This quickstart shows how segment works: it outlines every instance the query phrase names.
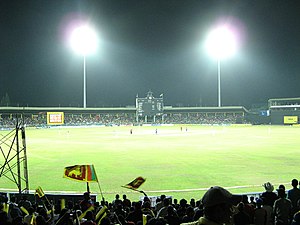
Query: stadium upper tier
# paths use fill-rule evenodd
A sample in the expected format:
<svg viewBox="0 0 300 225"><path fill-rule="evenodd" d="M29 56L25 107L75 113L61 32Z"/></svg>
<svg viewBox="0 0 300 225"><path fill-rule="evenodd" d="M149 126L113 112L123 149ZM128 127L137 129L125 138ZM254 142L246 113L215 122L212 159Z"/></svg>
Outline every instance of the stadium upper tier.
<svg viewBox="0 0 300 225"><path fill-rule="evenodd" d="M135 113L137 109L135 106L130 106L126 107L113 107L107 108L109 107L97 108L89 108L67 107L0 107L0 114L24 114L31 113L36 114L46 112L53 112L76 113L119 113L126 112ZM183 112L200 112L223 113L248 113L248 111L245 107L241 106L235 106L213 107L182 107L164 106L164 113Z"/></svg>

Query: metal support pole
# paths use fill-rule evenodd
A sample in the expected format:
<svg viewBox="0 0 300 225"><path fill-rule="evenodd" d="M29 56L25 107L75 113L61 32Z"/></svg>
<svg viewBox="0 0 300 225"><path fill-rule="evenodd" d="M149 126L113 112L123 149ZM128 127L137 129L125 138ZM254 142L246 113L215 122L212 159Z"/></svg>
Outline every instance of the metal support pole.
<svg viewBox="0 0 300 225"><path fill-rule="evenodd" d="M221 66L220 59L218 59L218 107L221 107Z"/></svg>

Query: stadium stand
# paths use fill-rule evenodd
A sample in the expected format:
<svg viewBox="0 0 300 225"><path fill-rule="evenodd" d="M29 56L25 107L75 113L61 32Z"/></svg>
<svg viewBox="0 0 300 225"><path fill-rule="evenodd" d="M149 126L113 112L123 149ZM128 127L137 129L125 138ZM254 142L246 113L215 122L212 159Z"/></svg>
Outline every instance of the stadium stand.
<svg viewBox="0 0 300 225"><path fill-rule="evenodd" d="M14 127L16 123L16 115L17 115L24 120L24 124L29 127L47 127L47 112L62 112L64 115L64 121L63 126L109 126L132 125L155 124L234 124L238 123L240 124L247 123L245 117L247 110L242 107L221 107L223 108L213 107L209 108L203 107L194 107L180 108L166 107L164 110L164 114L156 117L155 122L148 117L148 121L137 120L136 113L136 108L95 108L91 109L73 108L40 108L28 107L24 108L12 107L0 107L0 123L1 129L5 129Z"/></svg>
<svg viewBox="0 0 300 225"><path fill-rule="evenodd" d="M9 225L55 224L56 225L66 224L70 225L89 224L124 224L128 225L143 224L182 224L186 225L207 224L253 224L257 225L262 224L276 225L281 218L281 213L277 211L278 207L284 210L284 206L280 205L281 200L285 194L285 190L280 188L275 192L273 185L268 182L264 184L265 192L261 193L255 198L251 198L247 195L233 195L227 190L221 187L212 187L201 197L194 199L181 199L177 205L178 200L170 197L166 197L162 200L158 198L155 205L151 206L150 198L145 195L141 200L133 201L126 198L108 202L103 199L100 203L95 197L86 193L76 196L68 195L62 195L58 198L47 194L48 196L8 194L2 193L0 196L0 224ZM298 214L299 206L298 207L296 213L288 213L288 211L284 211L285 225L296 224ZM274 202L271 206L267 204L266 193L274 195ZM284 197L284 201L289 203L291 209L291 201ZM157 207L160 203L162 207ZM23 203L27 200L27 204Z"/></svg>

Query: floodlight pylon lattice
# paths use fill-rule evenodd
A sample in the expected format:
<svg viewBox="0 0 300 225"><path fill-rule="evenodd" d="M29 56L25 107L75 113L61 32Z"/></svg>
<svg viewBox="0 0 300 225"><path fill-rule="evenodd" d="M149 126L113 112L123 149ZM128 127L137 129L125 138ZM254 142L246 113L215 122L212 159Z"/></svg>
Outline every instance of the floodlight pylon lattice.
<svg viewBox="0 0 300 225"><path fill-rule="evenodd" d="M4 160L1 164L0 160L0 178L5 178L12 182L16 184L19 194L25 193L29 193L28 170L27 164L26 143L25 129L23 120L19 121L16 115L16 124L15 129L9 131L6 135L2 135L0 141L0 149L2 156ZM22 142L19 140L21 135Z"/></svg>

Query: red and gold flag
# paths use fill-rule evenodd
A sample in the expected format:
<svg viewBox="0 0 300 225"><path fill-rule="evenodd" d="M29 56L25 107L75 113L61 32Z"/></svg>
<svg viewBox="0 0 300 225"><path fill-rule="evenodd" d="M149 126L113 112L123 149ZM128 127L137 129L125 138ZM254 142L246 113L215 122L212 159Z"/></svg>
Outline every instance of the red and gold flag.
<svg viewBox="0 0 300 225"><path fill-rule="evenodd" d="M78 181L87 182L98 182L95 169L93 165L75 165L73 166L65 167L64 169L64 173L63 177L66 178Z"/></svg>
<svg viewBox="0 0 300 225"><path fill-rule="evenodd" d="M146 179L142 177L138 177L131 182L123 186L121 187L123 187L135 190L139 188L146 180Z"/></svg>

